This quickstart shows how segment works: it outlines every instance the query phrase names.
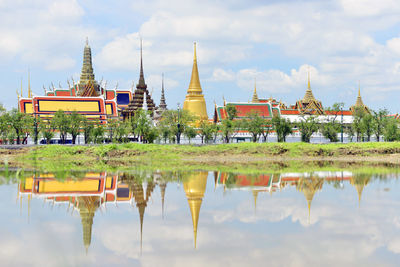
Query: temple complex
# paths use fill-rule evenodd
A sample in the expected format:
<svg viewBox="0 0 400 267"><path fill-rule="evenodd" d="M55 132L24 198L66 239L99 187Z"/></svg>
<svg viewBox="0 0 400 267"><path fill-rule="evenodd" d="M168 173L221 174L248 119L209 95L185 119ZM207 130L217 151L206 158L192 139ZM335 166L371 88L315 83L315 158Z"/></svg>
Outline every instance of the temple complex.
<svg viewBox="0 0 400 267"><path fill-rule="evenodd" d="M107 82L102 80L100 82L96 81L92 61L92 53L88 40L86 40L83 55L82 67L79 81L75 82L73 78L67 81L68 87L63 89L60 83L58 89L53 84L48 88L44 87L44 96L33 96L29 82L28 91L28 96L24 98L21 85L21 93L17 92L18 100L18 109L22 112L40 117L44 120L51 119L56 111L61 110L68 112L76 111L91 120L96 120L102 123L107 123L107 120L113 118L132 117L137 109L145 109L149 111L152 116L158 108L155 104L147 88L144 77L143 68L142 44L140 50L140 71L139 80L135 91L132 89L117 89L118 85L111 89L107 89ZM164 90L162 93L161 109L166 109Z"/></svg>
<svg viewBox="0 0 400 267"><path fill-rule="evenodd" d="M206 104L202 90L199 77L197 62L196 47L196 43L194 43L194 55L192 71L191 78L189 86L185 100L183 105L183 109L188 111L197 116L199 120L208 120L208 117L206 108Z"/></svg>

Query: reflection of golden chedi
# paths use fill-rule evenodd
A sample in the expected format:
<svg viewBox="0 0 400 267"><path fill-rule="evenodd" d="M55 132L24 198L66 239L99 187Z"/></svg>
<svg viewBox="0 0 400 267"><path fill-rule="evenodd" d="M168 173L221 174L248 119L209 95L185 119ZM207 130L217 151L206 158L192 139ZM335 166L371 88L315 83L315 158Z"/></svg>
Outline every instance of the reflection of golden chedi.
<svg viewBox="0 0 400 267"><path fill-rule="evenodd" d="M197 64L196 47L196 42L194 45L194 59L191 79L186 98L183 105L183 109L189 111L195 115L199 117L199 120L208 120L207 110L206 109L206 105L200 82Z"/></svg>
<svg viewBox="0 0 400 267"><path fill-rule="evenodd" d="M202 199L205 193L208 174L208 172L198 172L198 173L190 175L187 179L183 184L184 188L188 201L192 217L194 236L194 245L196 249L197 237L197 229L200 210Z"/></svg>

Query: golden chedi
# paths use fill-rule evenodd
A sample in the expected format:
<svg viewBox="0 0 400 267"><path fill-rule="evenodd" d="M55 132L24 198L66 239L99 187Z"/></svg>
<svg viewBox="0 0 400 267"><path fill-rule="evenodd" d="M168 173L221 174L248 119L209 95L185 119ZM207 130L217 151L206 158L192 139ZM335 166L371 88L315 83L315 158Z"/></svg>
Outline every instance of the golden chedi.
<svg viewBox="0 0 400 267"><path fill-rule="evenodd" d="M208 117L206 108L206 104L202 90L199 78L197 63L196 47L196 43L194 43L194 59L193 63L191 79L186 97L183 105L183 109L189 111L194 115L198 116L199 120L208 120Z"/></svg>
<svg viewBox="0 0 400 267"><path fill-rule="evenodd" d="M199 217L200 210L202 202L206 188L208 173L203 171L195 174L190 175L187 179L183 184L186 195L191 213L193 225L194 237L194 246L196 249L197 239L197 229Z"/></svg>

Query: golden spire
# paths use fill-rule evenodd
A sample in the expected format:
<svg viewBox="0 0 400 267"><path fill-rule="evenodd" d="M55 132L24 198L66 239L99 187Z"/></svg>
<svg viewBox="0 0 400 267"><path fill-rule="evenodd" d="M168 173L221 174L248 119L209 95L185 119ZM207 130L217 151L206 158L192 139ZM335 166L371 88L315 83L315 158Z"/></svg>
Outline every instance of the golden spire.
<svg viewBox="0 0 400 267"><path fill-rule="evenodd" d="M310 72L308 69L308 84L307 89L305 95L303 99L303 103L310 103L310 102L315 100L315 97L313 95L310 84Z"/></svg>
<svg viewBox="0 0 400 267"><path fill-rule="evenodd" d="M200 82L199 77L197 62L196 45L196 41L194 44L194 55L192 71L191 80L189 85L188 94L202 94L202 90Z"/></svg>
<svg viewBox="0 0 400 267"><path fill-rule="evenodd" d="M84 86L90 82L95 85L95 78L93 69L92 64L92 60L91 49L88 42L88 38L86 38L86 43L84 48L83 63L80 78L79 85Z"/></svg>
<svg viewBox="0 0 400 267"><path fill-rule="evenodd" d="M21 98L23 98L23 80L21 76L21 88L20 89L21 93L20 94Z"/></svg>
<svg viewBox="0 0 400 267"><path fill-rule="evenodd" d="M30 71L28 68L28 98L31 98L32 96L30 82Z"/></svg>
<svg viewBox="0 0 400 267"><path fill-rule="evenodd" d="M206 188L208 173L203 171L190 175L183 184L186 195L191 213L193 226L194 238L194 247L196 250L197 244L197 234L199 215L202 202Z"/></svg>
<svg viewBox="0 0 400 267"><path fill-rule="evenodd" d="M200 82L197 63L196 44L194 42L194 55L192 71L191 78L189 86L185 100L183 105L183 109L188 111L197 116L199 120L208 120L207 110L206 109L206 105Z"/></svg>
<svg viewBox="0 0 400 267"><path fill-rule="evenodd" d="M256 77L255 79L254 90L252 99L252 103L258 103L259 101L256 89Z"/></svg>
<svg viewBox="0 0 400 267"><path fill-rule="evenodd" d="M19 103L20 99L20 96L18 92L18 88L16 91L17 97L17 103L18 111L20 111L20 107Z"/></svg>
<svg viewBox="0 0 400 267"><path fill-rule="evenodd" d="M363 108L364 106L364 104L361 97L360 88L360 82L359 80L358 94L356 102L355 107L359 107Z"/></svg>

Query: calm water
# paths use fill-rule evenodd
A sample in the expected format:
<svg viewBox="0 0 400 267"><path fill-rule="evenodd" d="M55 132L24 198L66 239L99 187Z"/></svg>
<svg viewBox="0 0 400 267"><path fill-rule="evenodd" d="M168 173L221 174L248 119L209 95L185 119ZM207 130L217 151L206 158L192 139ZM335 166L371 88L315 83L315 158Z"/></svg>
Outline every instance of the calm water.
<svg viewBox="0 0 400 267"><path fill-rule="evenodd" d="M400 260L400 187L398 175L354 175L349 172L290 173L255 175L243 175L214 172L170 173L125 173L111 174L105 173L76 174L74 178L55 179L53 174L25 174L22 180L0 178L0 187L0 261L2 266L243 266L313 266L317 265L374 266L396 266Z"/></svg>

